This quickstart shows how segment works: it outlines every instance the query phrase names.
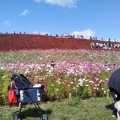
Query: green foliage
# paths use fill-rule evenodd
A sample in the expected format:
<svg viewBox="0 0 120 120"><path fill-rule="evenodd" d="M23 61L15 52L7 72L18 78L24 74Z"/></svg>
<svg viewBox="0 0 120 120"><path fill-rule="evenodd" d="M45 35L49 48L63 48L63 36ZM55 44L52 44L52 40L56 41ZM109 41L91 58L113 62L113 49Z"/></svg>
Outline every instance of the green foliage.
<svg viewBox="0 0 120 120"><path fill-rule="evenodd" d="M7 98L8 90L8 86L10 83L10 78L8 76L8 72L4 71L3 73L2 71L2 76L0 80L1 84L0 85L0 94L1 96L0 97L2 102L1 103L2 105L6 105L7 103Z"/></svg>
<svg viewBox="0 0 120 120"><path fill-rule="evenodd" d="M35 76L41 76L45 77L45 81L44 82L47 87L46 88L46 95L49 101L50 100L61 100L65 98L71 98L76 96L80 96L82 98L88 98L92 96L99 96L97 97L109 96L108 88L107 83L109 78L111 74L115 69L115 68L119 67L119 60L120 52L114 51L116 52L108 51L100 51L78 50L32 50L30 51L26 50L23 50L19 51L0 52L1 69L0 72L0 98L3 101L0 100L0 104L3 103L6 104L7 88L10 81L8 77L8 75L13 73L22 74L26 75L33 84ZM111 65L109 69L105 68L104 64L106 61L111 64L114 62L116 66L111 67ZM55 61L57 67L53 70L49 65L51 60ZM82 80L82 86L80 81L78 80Z"/></svg>

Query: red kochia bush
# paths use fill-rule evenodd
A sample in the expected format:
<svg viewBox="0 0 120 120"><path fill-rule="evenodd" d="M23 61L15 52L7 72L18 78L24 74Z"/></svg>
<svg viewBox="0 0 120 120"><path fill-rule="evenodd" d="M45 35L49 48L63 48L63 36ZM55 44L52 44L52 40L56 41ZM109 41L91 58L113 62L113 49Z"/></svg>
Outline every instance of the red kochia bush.
<svg viewBox="0 0 120 120"><path fill-rule="evenodd" d="M34 49L44 49L42 50L47 49L90 49L90 43L93 42L97 41L98 42L102 42L98 40L91 40L76 38L58 38L54 36L39 35L27 34L0 34L0 51L18 50L22 50L27 49L27 50Z"/></svg>

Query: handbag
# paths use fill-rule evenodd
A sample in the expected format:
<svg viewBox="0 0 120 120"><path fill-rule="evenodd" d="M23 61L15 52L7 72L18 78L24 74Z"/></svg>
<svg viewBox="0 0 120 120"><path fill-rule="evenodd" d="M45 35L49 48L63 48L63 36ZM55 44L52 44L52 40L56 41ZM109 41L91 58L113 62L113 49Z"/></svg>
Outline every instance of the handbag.
<svg viewBox="0 0 120 120"><path fill-rule="evenodd" d="M10 85L10 90L9 88L7 99L9 104L17 104L17 97L14 89L15 87L14 81L12 81Z"/></svg>

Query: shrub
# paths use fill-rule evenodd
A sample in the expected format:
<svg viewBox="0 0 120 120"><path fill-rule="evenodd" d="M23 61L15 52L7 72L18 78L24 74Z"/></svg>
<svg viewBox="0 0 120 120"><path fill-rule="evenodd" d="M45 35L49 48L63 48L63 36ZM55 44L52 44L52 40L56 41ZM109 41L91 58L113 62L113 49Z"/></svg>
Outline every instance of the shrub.
<svg viewBox="0 0 120 120"><path fill-rule="evenodd" d="M0 96L1 94L0 98L0 102L1 100L0 104L5 105L7 104L7 98L8 90L8 86L10 83L10 79L8 75L9 75L8 72L4 71L5 72L1 71L1 78L3 79L0 79L0 84L1 82L0 87Z"/></svg>

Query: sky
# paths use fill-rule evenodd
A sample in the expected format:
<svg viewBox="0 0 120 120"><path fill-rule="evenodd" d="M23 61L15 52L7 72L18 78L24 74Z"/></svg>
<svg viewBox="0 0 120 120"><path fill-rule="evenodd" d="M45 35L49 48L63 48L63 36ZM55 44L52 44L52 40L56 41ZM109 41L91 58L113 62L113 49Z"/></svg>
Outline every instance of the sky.
<svg viewBox="0 0 120 120"><path fill-rule="evenodd" d="M46 34L54 35L59 34L57 35L65 34L74 35L72 34L79 35L83 35L85 39L86 38L89 39L91 35L91 37L97 37L97 39L102 40L100 39L108 40L108 39L120 41L120 0L0 0L0 33L14 33L14 30L16 33L20 33L33 34Z"/></svg>

